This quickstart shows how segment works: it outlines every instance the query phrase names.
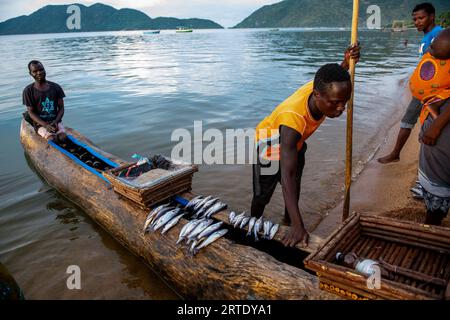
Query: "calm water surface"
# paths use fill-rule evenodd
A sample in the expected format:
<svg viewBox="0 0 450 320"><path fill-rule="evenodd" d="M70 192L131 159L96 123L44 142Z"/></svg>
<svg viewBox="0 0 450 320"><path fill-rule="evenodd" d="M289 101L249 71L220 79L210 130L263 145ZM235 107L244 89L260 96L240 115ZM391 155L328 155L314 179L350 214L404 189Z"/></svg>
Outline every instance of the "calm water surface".
<svg viewBox="0 0 450 320"><path fill-rule="evenodd" d="M27 62L37 58L45 64L48 79L59 83L67 94L64 122L87 136L107 151L128 160L133 153L169 155L176 142L171 142L171 132L179 127L193 130L194 120L202 120L204 129L253 128L281 102L307 81L311 80L316 70L325 63L341 61L343 51L349 41L349 31L307 31L294 29L271 32L264 30L244 30L196 31L191 34L177 34L167 31L159 35L143 36L141 32L97 33L88 34L13 36L0 37L1 70L0 85L0 134L2 143L0 151L0 261L12 272L29 299L179 299L178 295L164 283L140 260L128 252L78 208L53 190L34 173L25 156L19 141L19 125L24 108L21 104L22 89L33 80L27 74ZM402 107L396 103L403 90L402 82L418 61L417 49L420 35L414 32L402 35L367 31L360 34L364 57L358 66L356 88L354 161L357 168L362 166L380 143L380 137L397 118ZM327 120L310 140L302 186L302 206L308 229L313 230L329 208L341 198L345 153L345 115L339 119ZM202 166L194 181L194 192L218 195L235 210L249 209L251 198L251 166ZM66 286L66 267L77 264L82 269L82 291L69 291ZM278 221L283 211L282 193L278 188L266 214ZM405 37L410 41L408 48L403 45Z"/></svg>

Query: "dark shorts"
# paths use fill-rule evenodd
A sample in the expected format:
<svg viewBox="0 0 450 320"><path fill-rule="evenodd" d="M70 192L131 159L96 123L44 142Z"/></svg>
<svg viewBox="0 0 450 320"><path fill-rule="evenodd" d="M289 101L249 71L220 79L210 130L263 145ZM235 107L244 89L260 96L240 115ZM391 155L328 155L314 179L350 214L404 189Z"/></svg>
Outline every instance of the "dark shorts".
<svg viewBox="0 0 450 320"><path fill-rule="evenodd" d="M281 183L281 168L282 167L278 166L278 170L275 174L269 175L261 174L263 168L271 167L271 163L266 165L261 163L258 156L257 164L253 164L253 200L263 205L267 205L269 203L278 183ZM300 187L303 170L305 163L305 154L307 150L307 144L304 142L302 149L298 152L298 161L297 182L298 187L297 189L300 193ZM258 152L259 155L259 149Z"/></svg>
<svg viewBox="0 0 450 320"><path fill-rule="evenodd" d="M422 105L420 101L417 99L413 97L410 103L407 108L405 113L401 121L400 127L403 128L410 129L414 128L414 127L417 122L420 115L422 109Z"/></svg>

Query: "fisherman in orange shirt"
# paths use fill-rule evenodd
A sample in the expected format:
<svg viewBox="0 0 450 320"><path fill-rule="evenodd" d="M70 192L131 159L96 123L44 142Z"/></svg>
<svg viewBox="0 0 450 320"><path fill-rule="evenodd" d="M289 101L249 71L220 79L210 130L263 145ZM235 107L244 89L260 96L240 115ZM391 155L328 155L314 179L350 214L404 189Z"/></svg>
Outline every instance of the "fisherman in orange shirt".
<svg viewBox="0 0 450 320"><path fill-rule="evenodd" d="M256 128L257 158L257 164L253 164L253 197L251 211L252 217L262 217L266 204L268 204L279 181L282 185L285 207L285 219L291 222L291 228L282 241L284 245L293 247L300 242L307 246L309 235L305 228L299 208L300 183L305 160L306 145L305 140L310 137L327 117L332 118L338 117L345 111L345 107L352 94L352 83L348 71L350 58L354 58L358 62L360 55L360 48L358 44L347 49L344 60L341 65L335 64L328 64L321 67L315 76L314 81L307 83L276 108L271 115L264 119Z"/></svg>
<svg viewBox="0 0 450 320"><path fill-rule="evenodd" d="M426 224L440 225L450 209L450 29L445 29L439 34L431 45L429 51L422 59L410 80L410 88L413 95L422 102L423 107L420 119L422 126L419 139L421 143L419 163L419 182L423 190L423 196L427 210L427 215L425 220Z"/></svg>

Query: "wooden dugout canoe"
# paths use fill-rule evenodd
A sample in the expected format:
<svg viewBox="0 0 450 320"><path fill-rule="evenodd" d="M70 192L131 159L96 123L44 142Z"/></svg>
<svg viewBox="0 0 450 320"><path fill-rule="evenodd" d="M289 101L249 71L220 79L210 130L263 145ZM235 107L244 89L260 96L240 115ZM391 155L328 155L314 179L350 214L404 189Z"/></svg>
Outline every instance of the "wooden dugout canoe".
<svg viewBox="0 0 450 320"><path fill-rule="evenodd" d="M193 257L186 253L185 247L175 245L181 228L188 220L182 219L179 224L163 236L158 232L144 235L142 229L148 213L118 195L104 179L88 170L37 135L29 123L22 119L20 139L24 149L39 174L56 190L78 206L117 240L134 254L140 257L182 296L188 299L334 299L334 296L318 289L318 279L300 268L279 261L270 255L251 247L239 244L227 238L220 239ZM107 159L121 165L124 161L99 149L91 141L69 127L67 133Z"/></svg>

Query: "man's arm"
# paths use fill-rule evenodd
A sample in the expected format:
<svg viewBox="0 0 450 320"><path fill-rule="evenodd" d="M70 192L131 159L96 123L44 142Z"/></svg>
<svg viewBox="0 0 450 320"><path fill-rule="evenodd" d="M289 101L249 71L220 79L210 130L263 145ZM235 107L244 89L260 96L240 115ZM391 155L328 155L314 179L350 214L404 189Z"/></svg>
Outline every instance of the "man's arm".
<svg viewBox="0 0 450 320"><path fill-rule="evenodd" d="M61 99L59 99L58 104L59 108L58 113L56 118L52 124L53 125L56 127L57 127L57 124L62 120L64 113L64 101L61 97Z"/></svg>
<svg viewBox="0 0 450 320"><path fill-rule="evenodd" d="M301 138L301 134L290 128L282 125L280 129L281 131L281 181L285 205L290 217L292 225L282 242L286 246L294 247L297 243L302 242L307 246L309 236L305 228L300 212L298 204L298 196L299 192L297 183L298 165L298 157L297 144Z"/></svg>
<svg viewBox="0 0 450 320"><path fill-rule="evenodd" d="M347 48L344 54L344 59L341 65L344 69L349 70L350 63L350 59L355 59L355 63L358 63L360 58L360 51L361 49L358 41L357 43Z"/></svg>
<svg viewBox="0 0 450 320"><path fill-rule="evenodd" d="M54 127L49 124L48 124L39 117L34 111L32 107L28 106L27 105L27 110L29 114L31 119L36 123L45 128L50 132L54 132Z"/></svg>
<svg viewBox="0 0 450 320"><path fill-rule="evenodd" d="M442 130L449 124L450 120L450 106L449 106L435 119L434 119L431 125L424 133L422 139L421 137L421 142L427 145L435 145L437 140L441 134ZM444 103L448 103L448 99L447 101Z"/></svg>

